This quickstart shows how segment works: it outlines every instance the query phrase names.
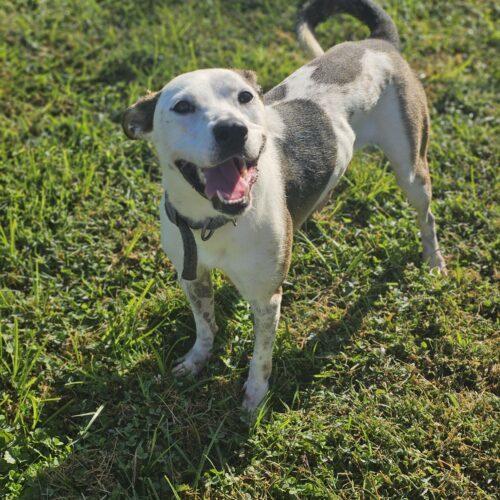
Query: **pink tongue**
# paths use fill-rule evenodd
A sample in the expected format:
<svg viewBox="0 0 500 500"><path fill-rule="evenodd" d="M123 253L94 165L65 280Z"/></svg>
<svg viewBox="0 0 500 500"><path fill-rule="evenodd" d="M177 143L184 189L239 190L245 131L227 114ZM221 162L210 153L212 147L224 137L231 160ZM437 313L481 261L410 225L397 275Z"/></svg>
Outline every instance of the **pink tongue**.
<svg viewBox="0 0 500 500"><path fill-rule="evenodd" d="M248 182L242 178L232 159L231 159L215 167L202 169L206 179L205 191L205 195L210 199L217 195L218 190L225 200L236 200L245 196L249 190Z"/></svg>

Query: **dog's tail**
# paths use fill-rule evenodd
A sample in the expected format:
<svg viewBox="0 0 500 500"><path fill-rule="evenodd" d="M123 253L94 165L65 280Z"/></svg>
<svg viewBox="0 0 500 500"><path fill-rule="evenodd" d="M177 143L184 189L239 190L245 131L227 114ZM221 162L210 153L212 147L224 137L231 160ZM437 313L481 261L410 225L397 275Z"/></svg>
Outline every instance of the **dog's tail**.
<svg viewBox="0 0 500 500"><path fill-rule="evenodd" d="M325 53L314 35L314 28L329 17L336 14L345 13L352 15L364 23L369 27L371 38L383 39L389 42L399 50L400 42L398 32L394 23L388 14L377 4L372 0L311 0L302 7L299 13L296 28L298 37L300 42L315 58Z"/></svg>

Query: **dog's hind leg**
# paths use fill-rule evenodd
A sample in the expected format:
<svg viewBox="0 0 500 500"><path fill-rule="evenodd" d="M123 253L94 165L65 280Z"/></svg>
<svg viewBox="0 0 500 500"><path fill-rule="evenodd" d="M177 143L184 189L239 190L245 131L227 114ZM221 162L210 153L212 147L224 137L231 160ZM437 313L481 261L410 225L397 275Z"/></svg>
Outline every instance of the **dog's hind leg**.
<svg viewBox="0 0 500 500"><path fill-rule="evenodd" d="M180 279L180 283L190 303L193 313L196 326L196 339L195 343L188 353L178 360L172 371L175 376L195 375L201 370L209 358L212 350L215 335L218 329L215 321L214 310L214 301L212 284L210 271L198 269L198 278L192 281Z"/></svg>
<svg viewBox="0 0 500 500"><path fill-rule="evenodd" d="M281 287L278 291L267 300L251 301L252 313L253 311L255 341L253 355L250 365L248 378L245 384L245 394L243 404L243 409L251 413L256 409L263 399L268 390L270 377L272 369L272 356L276 330L279 321L282 293Z"/></svg>
<svg viewBox="0 0 500 500"><path fill-rule="evenodd" d="M411 205L415 208L420 229L423 248L423 255L424 259L429 265L431 269L437 269L444 274L446 274L446 268L444 259L440 251L437 237L435 219L430 208L432 189L426 160L421 159L415 167L416 172L409 174L400 170L395 169L399 186L404 190Z"/></svg>
<svg viewBox="0 0 500 500"><path fill-rule="evenodd" d="M437 269L445 274L446 270L445 262L440 251L436 233L435 220L430 208L432 193L431 183L426 155L429 130L429 120L424 93L418 82L414 82L409 93L407 88L403 89L391 86L386 93L374 114L379 124L377 128L378 132L375 141L381 147L388 158L395 172L398 184L403 189L410 203L417 212L417 219L420 227L424 259L428 262L431 269Z"/></svg>

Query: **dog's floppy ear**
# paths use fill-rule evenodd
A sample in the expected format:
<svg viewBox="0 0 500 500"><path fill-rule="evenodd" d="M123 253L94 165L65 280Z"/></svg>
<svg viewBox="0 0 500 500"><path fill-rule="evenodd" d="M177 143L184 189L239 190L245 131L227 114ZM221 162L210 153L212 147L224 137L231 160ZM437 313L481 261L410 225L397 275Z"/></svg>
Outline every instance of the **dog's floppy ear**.
<svg viewBox="0 0 500 500"><path fill-rule="evenodd" d="M149 92L138 100L135 104L131 106L124 112L122 120L122 126L124 131L128 138L133 139L147 139L153 128L153 118L157 102L161 94L161 90L157 92Z"/></svg>
<svg viewBox="0 0 500 500"><path fill-rule="evenodd" d="M234 71L240 75L243 78L260 94L262 93L262 90L260 85L258 84L257 79L257 75L254 71L245 69L234 69Z"/></svg>

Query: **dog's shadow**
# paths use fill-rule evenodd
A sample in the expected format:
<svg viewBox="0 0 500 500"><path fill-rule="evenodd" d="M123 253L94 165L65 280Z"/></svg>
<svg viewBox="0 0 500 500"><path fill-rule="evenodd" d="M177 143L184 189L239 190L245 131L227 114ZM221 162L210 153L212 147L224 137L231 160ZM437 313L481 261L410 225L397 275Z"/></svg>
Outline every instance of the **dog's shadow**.
<svg viewBox="0 0 500 500"><path fill-rule="evenodd" d="M170 317L178 319L176 329L165 323L155 334L163 336L161 346L153 353L148 353L126 372L120 374L114 369L87 370L83 375L73 374L71 381L61 382L55 392L61 399L59 417L53 418L44 431L53 436L69 435L76 441L65 462L56 467L40 471L28 489L26 498L57 487L69 496L76 491L91 495L96 493L102 484L102 494L109 494L109 485L113 484L118 495L132 492L140 497L153 495L149 490L148 482L154 477L155 492L168 494L170 490L165 476L174 484L188 484L194 488L201 485L202 474L210 468L242 470L248 465L237 453L249 436L249 422L244 420L239 407L243 396L242 387L247 373L253 338L250 333L238 340L230 337L230 332L236 330L233 322L241 320L242 312L249 332L251 328L249 310L245 310L234 287L225 282L216 289L217 319L220 329L217 339L214 356L202 374L193 379L175 380L169 375L173 361L188 350L194 339L194 324L187 301L181 302L170 312ZM288 350L282 349L277 341L274 373L271 381L272 395L269 406L275 412L280 412L293 405L294 393L310 385L315 376L321 372L328 357L342 351L356 334L375 301L388 290L389 284L401 277L409 256L400 255L393 259L388 267L372 279L367 288L348 308L342 318L335 321L325 321L315 336L302 345ZM239 353L232 357L226 346L232 342ZM286 323L287 297L285 293L282 316ZM286 366L287 373L297 369L291 378L282 376ZM64 492L69 476L73 479L71 488ZM152 328L159 319L152 316L149 320ZM82 432L82 419L86 420L88 428Z"/></svg>
<svg viewBox="0 0 500 500"><path fill-rule="evenodd" d="M278 344L275 359L275 366L279 363L281 369L293 374L289 377L280 377L277 369L273 376L274 387L273 392L273 411L285 411L292 406L297 391L308 387L322 371L331 358L346 349L360 330L365 318L371 310L375 302L381 299L389 289L389 284L401 280L405 265L404 258L397 260L372 279L368 287L355 301L351 303L340 318L325 320L319 329L311 334L305 343L301 346L297 345L285 352L281 351ZM284 306L284 314L286 317L286 300ZM293 383L289 382L293 378Z"/></svg>

